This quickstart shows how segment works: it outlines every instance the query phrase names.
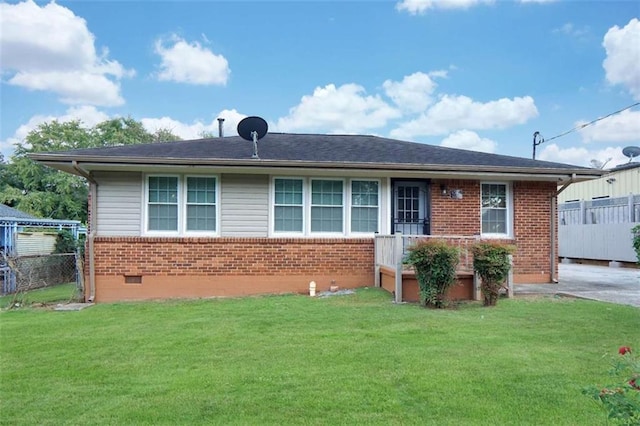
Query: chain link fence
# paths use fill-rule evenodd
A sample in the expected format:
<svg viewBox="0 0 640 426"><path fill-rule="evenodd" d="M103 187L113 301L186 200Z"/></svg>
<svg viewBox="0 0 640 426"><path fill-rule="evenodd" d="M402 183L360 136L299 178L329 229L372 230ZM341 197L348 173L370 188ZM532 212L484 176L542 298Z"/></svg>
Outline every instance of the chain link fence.
<svg viewBox="0 0 640 426"><path fill-rule="evenodd" d="M30 255L12 257L3 255L0 261L0 274L3 295L10 294L68 283L75 283L78 290L82 289L81 281L82 277L81 270L82 260L78 253L67 253L65 254Z"/></svg>

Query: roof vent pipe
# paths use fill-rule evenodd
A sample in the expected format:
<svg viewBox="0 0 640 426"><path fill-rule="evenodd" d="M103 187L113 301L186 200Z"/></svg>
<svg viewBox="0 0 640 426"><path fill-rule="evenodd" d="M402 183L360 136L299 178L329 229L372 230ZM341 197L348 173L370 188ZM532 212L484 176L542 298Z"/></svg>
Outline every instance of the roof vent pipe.
<svg viewBox="0 0 640 426"><path fill-rule="evenodd" d="M223 118L217 118L218 122L218 133L220 138L224 137L223 136L223 123L225 119Z"/></svg>

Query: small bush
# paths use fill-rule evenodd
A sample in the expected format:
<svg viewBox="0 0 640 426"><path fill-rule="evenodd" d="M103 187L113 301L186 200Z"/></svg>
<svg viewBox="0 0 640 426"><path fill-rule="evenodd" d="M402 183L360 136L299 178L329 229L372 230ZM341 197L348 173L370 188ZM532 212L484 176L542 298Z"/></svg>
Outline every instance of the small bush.
<svg viewBox="0 0 640 426"><path fill-rule="evenodd" d="M452 286L456 279L456 270L459 260L459 252L458 248L450 245L443 241L433 240L421 240L409 248L409 252L404 262L414 267L420 290L421 303L426 306L432 306L438 308L442 308L446 306L446 292Z"/></svg>
<svg viewBox="0 0 640 426"><path fill-rule="evenodd" d="M616 382L605 387L597 387L593 386L583 389L583 393L596 401L607 413L607 418L616 424L631 425L640 425L640 361L628 346L621 346L618 351L619 357L613 361L611 369L609 373L614 378Z"/></svg>
<svg viewBox="0 0 640 426"><path fill-rule="evenodd" d="M73 253L76 251L77 246L77 242L74 237L70 230L60 230L57 235L55 244L54 253L62 254Z"/></svg>
<svg viewBox="0 0 640 426"><path fill-rule="evenodd" d="M636 225L636 226L632 228L632 230L633 242L632 242L634 250L635 250L637 259L638 259L638 264L640 264L640 225Z"/></svg>
<svg viewBox="0 0 640 426"><path fill-rule="evenodd" d="M509 255L515 252L515 246L503 243L495 242L481 242L472 246L471 250L474 256L473 264L474 266L474 271L478 273L482 281L481 289L484 299L484 306L495 306L497 302L500 290L507 278L511 266L509 259Z"/></svg>

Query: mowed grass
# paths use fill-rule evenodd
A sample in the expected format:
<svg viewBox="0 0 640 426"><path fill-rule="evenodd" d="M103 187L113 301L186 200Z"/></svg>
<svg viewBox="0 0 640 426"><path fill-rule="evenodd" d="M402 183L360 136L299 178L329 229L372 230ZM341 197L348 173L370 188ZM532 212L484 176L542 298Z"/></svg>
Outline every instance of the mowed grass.
<svg viewBox="0 0 640 426"><path fill-rule="evenodd" d="M606 414L580 391L586 386L608 383L609 362L621 344L640 348L640 309L580 300L547 298L501 300L496 308L485 308L472 302L451 310L427 310L415 305L394 305L389 294L377 289L360 289L356 294L322 299L296 295L188 301L102 304L77 312L56 312L44 309L23 309L0 312L1 338L0 423L13 425L116 424L156 425L231 424L453 424L559 424L574 425L605 424Z"/></svg>

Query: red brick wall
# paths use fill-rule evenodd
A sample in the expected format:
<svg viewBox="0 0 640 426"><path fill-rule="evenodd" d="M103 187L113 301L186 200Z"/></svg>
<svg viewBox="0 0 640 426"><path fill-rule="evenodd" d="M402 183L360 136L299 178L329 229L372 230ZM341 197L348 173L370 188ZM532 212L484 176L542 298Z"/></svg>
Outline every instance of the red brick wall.
<svg viewBox="0 0 640 426"><path fill-rule="evenodd" d="M549 282L551 278L550 261L551 206L552 198L557 189L555 182L515 182L513 186L514 190L514 225L515 243L518 249L514 256L515 272L521 277L520 282ZM557 231L557 218L554 218L554 225ZM557 250L557 232L555 243Z"/></svg>
<svg viewBox="0 0 640 426"><path fill-rule="evenodd" d="M480 233L480 182L476 181L458 180L438 180L432 182L431 189L431 235L448 235L471 236L476 235ZM449 195L443 196L441 192L441 185L445 185L447 191L458 189L462 190L463 195L463 199L452 199Z"/></svg>
<svg viewBox="0 0 640 426"><path fill-rule="evenodd" d="M514 228L514 239L505 241L518 246L514 258L514 281L523 283L530 282L551 282L550 259L551 196L556 192L555 182L519 182L513 182ZM480 204L480 182L464 180L433 180L431 188L432 195L431 206L432 235L455 235L468 236L479 235L481 231ZM441 185L445 185L448 190L461 189L464 197L460 200L441 195Z"/></svg>
<svg viewBox="0 0 640 426"><path fill-rule="evenodd" d="M307 292L309 281L315 280L319 291L327 290L333 283L343 288L374 285L373 239L359 238L311 239L285 238L199 238L95 237L95 252L96 301L107 301L154 298L232 296L263 293L294 292ZM550 263L550 227L551 197L557 188L553 182L514 182L514 239L507 242L517 245L517 251L514 257L514 282L549 282L551 278ZM480 234L480 182L465 180L433 180L431 191L431 235L475 236ZM441 195L440 184L445 184L448 190L461 189L464 198L457 200Z"/></svg>
<svg viewBox="0 0 640 426"><path fill-rule="evenodd" d="M346 288L373 285L374 279L373 239L309 239L287 238L174 238L142 237L96 237L95 244L96 301L102 301L178 297L204 297L286 292L307 292L310 280L316 280L318 291L326 290L333 284ZM132 284L126 283L125 277L139 277L141 282Z"/></svg>

